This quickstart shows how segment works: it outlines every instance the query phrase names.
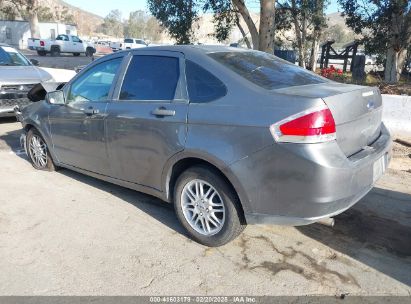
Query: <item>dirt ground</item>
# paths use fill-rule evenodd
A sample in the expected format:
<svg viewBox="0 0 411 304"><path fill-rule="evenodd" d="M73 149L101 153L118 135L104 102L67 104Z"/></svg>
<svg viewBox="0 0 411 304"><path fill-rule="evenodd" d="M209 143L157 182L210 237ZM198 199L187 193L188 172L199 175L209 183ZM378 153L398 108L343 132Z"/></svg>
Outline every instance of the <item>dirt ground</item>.
<svg viewBox="0 0 411 304"><path fill-rule="evenodd" d="M372 191L350 210L336 217L336 226L331 228L317 224L301 227L249 226L237 240L223 247L211 249L190 241L177 221L172 207L152 197L66 170L49 173L34 170L20 150L18 143L20 125L9 119L1 119L0 127L0 295L319 295L411 295L411 147L395 143L394 158L387 172Z"/></svg>

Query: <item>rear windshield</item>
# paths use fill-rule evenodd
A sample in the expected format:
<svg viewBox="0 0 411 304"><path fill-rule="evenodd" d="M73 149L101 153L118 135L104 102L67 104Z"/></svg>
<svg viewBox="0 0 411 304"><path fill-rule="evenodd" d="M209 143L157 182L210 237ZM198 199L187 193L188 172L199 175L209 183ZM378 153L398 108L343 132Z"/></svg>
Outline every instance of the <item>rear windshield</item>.
<svg viewBox="0 0 411 304"><path fill-rule="evenodd" d="M134 43L133 39L124 39L124 43Z"/></svg>
<svg viewBox="0 0 411 304"><path fill-rule="evenodd" d="M309 71L269 54L255 51L245 51L243 52L222 52L210 53L208 55L244 78L261 87L269 90L278 89L287 87L323 83L327 81L325 79Z"/></svg>

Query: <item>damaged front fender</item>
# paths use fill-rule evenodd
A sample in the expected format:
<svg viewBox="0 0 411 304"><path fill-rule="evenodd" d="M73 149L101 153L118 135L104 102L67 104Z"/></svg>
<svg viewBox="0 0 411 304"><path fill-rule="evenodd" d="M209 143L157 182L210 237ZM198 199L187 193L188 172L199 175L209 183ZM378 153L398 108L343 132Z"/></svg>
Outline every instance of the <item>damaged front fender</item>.
<svg viewBox="0 0 411 304"><path fill-rule="evenodd" d="M63 88L66 83L64 82L44 82L36 85L28 92L27 96L29 100L33 102L37 102L45 99L46 94L49 92L60 90Z"/></svg>

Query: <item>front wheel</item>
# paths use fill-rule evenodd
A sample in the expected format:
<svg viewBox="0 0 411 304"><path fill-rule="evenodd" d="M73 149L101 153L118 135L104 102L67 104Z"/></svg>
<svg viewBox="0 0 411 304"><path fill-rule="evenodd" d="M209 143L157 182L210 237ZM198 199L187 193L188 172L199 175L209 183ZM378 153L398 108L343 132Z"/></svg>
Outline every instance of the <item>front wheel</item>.
<svg viewBox="0 0 411 304"><path fill-rule="evenodd" d="M54 171L55 167L50 155L47 145L43 138L36 129L30 129L27 135L26 142L26 149L28 153L29 158L34 168L40 170L50 171Z"/></svg>
<svg viewBox="0 0 411 304"><path fill-rule="evenodd" d="M242 222L242 211L236 194L232 188L216 171L200 166L198 167L193 167L184 172L177 180L174 195L174 206L178 219L193 239L204 245L212 247L217 247L225 244L234 239L244 230L245 226Z"/></svg>

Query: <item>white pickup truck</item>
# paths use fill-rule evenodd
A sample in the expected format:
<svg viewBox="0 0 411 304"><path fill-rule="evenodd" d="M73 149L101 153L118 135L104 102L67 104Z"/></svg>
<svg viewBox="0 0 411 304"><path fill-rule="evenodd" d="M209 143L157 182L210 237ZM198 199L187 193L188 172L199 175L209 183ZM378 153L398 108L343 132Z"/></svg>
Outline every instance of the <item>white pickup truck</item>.
<svg viewBox="0 0 411 304"><path fill-rule="evenodd" d="M72 35L68 35L62 34L57 36L55 40L42 39L36 42L35 48L39 56L44 56L49 53L53 56L58 56L62 53L71 53L75 56L80 56L83 52L87 57L92 57L95 52L94 45L89 43L83 42L79 37Z"/></svg>
<svg viewBox="0 0 411 304"><path fill-rule="evenodd" d="M125 38L123 42L114 42L110 44L110 47L114 50L112 51L117 51L121 50L130 49L140 48L148 46L148 44L142 39L129 38Z"/></svg>

